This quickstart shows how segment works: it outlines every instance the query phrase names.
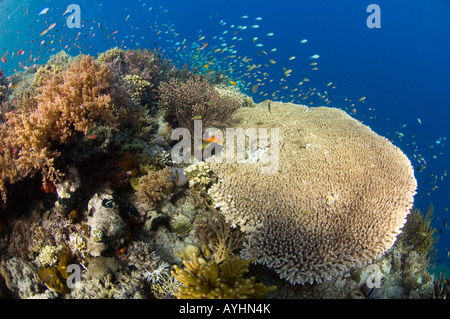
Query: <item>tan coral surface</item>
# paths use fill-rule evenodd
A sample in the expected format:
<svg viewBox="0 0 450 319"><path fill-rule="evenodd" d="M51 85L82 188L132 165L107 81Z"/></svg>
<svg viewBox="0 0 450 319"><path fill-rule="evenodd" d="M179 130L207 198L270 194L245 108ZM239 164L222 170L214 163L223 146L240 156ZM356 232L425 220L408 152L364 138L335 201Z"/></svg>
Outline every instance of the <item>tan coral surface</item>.
<svg viewBox="0 0 450 319"><path fill-rule="evenodd" d="M238 226L247 233L248 243L242 255L256 258L256 262L265 264L291 283L322 282L346 271L352 267L367 264L384 254L393 244L413 204L417 184L410 161L399 148L341 110L327 107L310 108L300 105L271 102L266 101L253 108L240 108L234 116L233 128L267 128L271 142L271 128L279 128L279 156L270 159L278 160L276 173L264 174L261 170L266 164L257 161L258 154L268 153L266 146L273 150L275 145L262 145L243 163L230 163L223 160L225 152L209 161L222 157L223 163L210 163L211 168L219 178L219 182L212 186L210 193L229 223Z"/></svg>

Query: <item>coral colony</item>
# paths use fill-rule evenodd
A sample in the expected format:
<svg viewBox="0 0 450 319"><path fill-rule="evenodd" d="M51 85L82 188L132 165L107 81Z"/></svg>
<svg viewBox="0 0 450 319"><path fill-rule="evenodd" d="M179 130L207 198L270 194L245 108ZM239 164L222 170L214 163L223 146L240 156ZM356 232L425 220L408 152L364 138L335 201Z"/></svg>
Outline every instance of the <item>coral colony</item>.
<svg viewBox="0 0 450 319"><path fill-rule="evenodd" d="M62 50L44 64L14 74L16 89L10 91L1 77L0 145L0 190L2 197L0 232L0 293L2 297L27 298L296 298L305 297L336 298L440 298L448 295L448 285L441 275L437 281L428 272L436 233L430 228L431 208L425 217L412 206L417 184L410 161L399 148L341 110L327 107L315 107L266 100L256 105L234 82L218 75L211 77L186 68L179 69L157 51L112 49L94 57L86 55L71 57ZM374 268L384 284L374 288L370 281Z"/></svg>

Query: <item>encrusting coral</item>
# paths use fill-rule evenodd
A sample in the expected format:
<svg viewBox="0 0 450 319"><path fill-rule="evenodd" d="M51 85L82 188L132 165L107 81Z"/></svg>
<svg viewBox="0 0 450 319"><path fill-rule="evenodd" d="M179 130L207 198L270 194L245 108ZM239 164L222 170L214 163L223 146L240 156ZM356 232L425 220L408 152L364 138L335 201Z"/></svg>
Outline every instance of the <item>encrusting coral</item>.
<svg viewBox="0 0 450 319"><path fill-rule="evenodd" d="M206 187L210 184L211 180L210 172L211 172L210 168L208 163L201 161L202 162L197 162L190 165L185 168L185 173L188 178L189 188L194 191L206 191Z"/></svg>
<svg viewBox="0 0 450 319"><path fill-rule="evenodd" d="M261 283L257 283L255 277L246 278L245 276L249 271L249 267L254 259L244 260L239 257L229 257L219 264L214 261L200 261L195 253L191 260L183 260L184 270L175 265L172 274L176 279L182 283L175 294L178 299L234 299L253 298L260 299L265 298L267 294L275 290L277 286L270 286L268 287Z"/></svg>
<svg viewBox="0 0 450 319"><path fill-rule="evenodd" d="M253 127L279 128L279 143L268 148L267 143L255 151L252 155L279 151L271 162L219 161L228 151L225 139L225 151L209 160L212 170L220 180L210 188L210 194L229 224L239 226L248 236L242 254L243 258L255 257L257 262L267 266L291 283L310 283L326 281L354 267L370 263L384 254L393 244L403 225L412 206L417 185L412 166L408 158L385 138L376 134L368 127L353 119L342 110L324 107L309 108L302 105L275 103L265 102L254 108L241 108L235 113L233 126L244 129ZM260 169L273 164L277 169L264 175ZM273 140L276 129L267 131L267 142Z"/></svg>
<svg viewBox="0 0 450 319"><path fill-rule="evenodd" d="M156 171L149 171L148 174L140 178L138 185L137 195L143 203L145 203L152 207L163 198L163 194L170 192L173 186L173 182L170 180L171 174L171 167L164 167L166 168Z"/></svg>

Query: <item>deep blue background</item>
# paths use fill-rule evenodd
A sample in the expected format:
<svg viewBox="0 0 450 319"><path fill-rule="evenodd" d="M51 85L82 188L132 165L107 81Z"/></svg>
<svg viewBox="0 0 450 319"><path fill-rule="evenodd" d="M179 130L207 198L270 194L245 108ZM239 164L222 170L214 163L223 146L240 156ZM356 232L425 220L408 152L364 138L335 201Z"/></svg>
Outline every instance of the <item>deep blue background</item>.
<svg viewBox="0 0 450 319"><path fill-rule="evenodd" d="M450 205L450 182L444 171L449 169L449 153L448 146L450 110L449 88L450 84L450 0L422 1L416 0L374 1L351 0L339 1L238 1L234 0L222 1L201 0L191 1L170 0L162 1L22 1L4 0L0 5L0 54L7 52L8 63L0 63L0 67L8 75L19 69L19 61L32 66L33 61L26 63L30 55L34 58L40 57L36 63L45 63L48 57L66 46L70 54L96 54L114 46L133 49L138 47L159 48L169 57L177 57L183 65L193 48L209 43L202 54L210 53L222 43L235 46L236 54L225 61L236 66L230 80L245 80L247 91L257 102L271 97L271 93L281 90L274 98L290 101L289 90L294 89L304 76L311 80L297 89L315 89L323 93L327 89L331 102L329 106L340 107L346 110L356 109L355 117L363 121L378 133L389 138L407 154L416 168L425 164L423 160L416 160L422 156L426 162L426 169L422 172L416 171L419 187L415 205L424 212L431 201L435 206L434 226L443 232L439 243L439 258L448 263L447 252L450 239L449 231L443 227ZM69 2L79 4L84 22L82 29L69 29L64 25L66 16L62 16ZM372 2L381 7L381 29L369 29L366 25L367 7ZM263 64L255 76L244 73L251 63ZM38 35L53 22L58 23L55 28L42 37ZM283 68L292 69L292 75L281 83ZM258 92L254 95L250 89L257 79L262 79ZM254 60L239 68L240 58L244 56ZM23 56L11 58L11 52L26 50ZM313 72L309 63L317 61L319 70ZM247 25L247 29L234 34L238 25ZM48 16L37 14L45 7L49 7ZM309 58L314 54L320 54L318 61ZM242 41L230 40L233 36L242 37ZM312 99L313 105L321 105L320 100ZM305 45L298 42L303 38L309 39ZM367 97L364 103L357 101L362 96ZM335 89L325 86L332 81ZM216 55L219 59L232 53ZM276 64L268 63L269 58L276 60ZM264 47L256 47L255 43L261 43ZM206 36L202 42L197 40L202 36ZM287 60L291 56L296 56L295 60ZM274 37L266 36L273 31ZM257 23L259 28L250 28ZM213 36L224 38L214 40Z"/></svg>

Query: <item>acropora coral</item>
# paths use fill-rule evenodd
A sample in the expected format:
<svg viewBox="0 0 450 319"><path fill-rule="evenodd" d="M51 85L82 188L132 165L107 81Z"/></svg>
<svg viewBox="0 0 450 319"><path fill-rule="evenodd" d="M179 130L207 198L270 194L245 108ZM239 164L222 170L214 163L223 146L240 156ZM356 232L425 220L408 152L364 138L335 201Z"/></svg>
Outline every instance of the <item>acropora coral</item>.
<svg viewBox="0 0 450 319"><path fill-rule="evenodd" d="M244 277L249 271L250 265L255 259L244 260L239 257L229 257L219 264L214 261L200 261L195 253L191 260L183 260L184 270L174 264L174 270L172 274L176 279L182 283L175 294L178 299L234 299L253 298L260 299L264 298L271 292L276 290L276 286L270 286L268 287L261 283L257 283L255 277Z"/></svg>
<svg viewBox="0 0 450 319"><path fill-rule="evenodd" d="M270 268L292 284L301 284L327 281L353 268L372 262L383 255L394 243L413 204L417 186L411 161L399 148L341 110L327 107L310 107L288 103L266 101L253 108L240 108L234 113L231 127L246 130L260 126L273 129L267 131L267 140L260 142L248 151L249 159L244 161L224 159L230 152L236 154L239 150L239 143L207 160L219 182L212 185L207 192L232 226L239 226L246 234L248 240L241 253L244 258L255 257L257 262Z"/></svg>

